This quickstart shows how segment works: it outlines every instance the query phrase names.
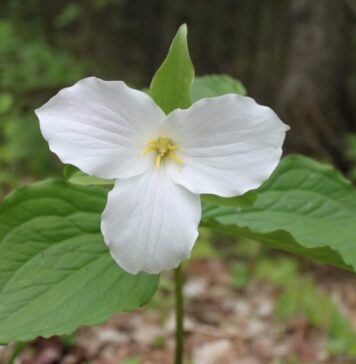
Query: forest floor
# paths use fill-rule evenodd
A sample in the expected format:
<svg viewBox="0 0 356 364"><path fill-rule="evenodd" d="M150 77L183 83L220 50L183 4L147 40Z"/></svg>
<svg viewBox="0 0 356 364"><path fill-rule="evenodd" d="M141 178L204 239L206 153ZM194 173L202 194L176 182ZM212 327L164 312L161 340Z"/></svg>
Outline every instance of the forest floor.
<svg viewBox="0 0 356 364"><path fill-rule="evenodd" d="M251 263L255 273L251 275L244 265L233 265L224 263L223 259L194 259L186 269L185 295L186 299L185 334L186 339L185 354L187 364L296 364L303 363L356 364L356 355L351 347L355 345L356 311L356 275L321 265L302 264L303 271L294 272L294 259L287 257L272 262L276 267L277 274L271 275L270 265L258 262ZM74 364L81 363L104 364L168 364L173 362L174 344L174 301L172 293L173 285L170 274L164 274L161 280L160 290L149 305L133 312L117 314L104 324L96 327L83 327L72 336L63 338L39 339L27 345L15 362L23 364ZM0 363L4 364L13 346L0 348Z"/></svg>

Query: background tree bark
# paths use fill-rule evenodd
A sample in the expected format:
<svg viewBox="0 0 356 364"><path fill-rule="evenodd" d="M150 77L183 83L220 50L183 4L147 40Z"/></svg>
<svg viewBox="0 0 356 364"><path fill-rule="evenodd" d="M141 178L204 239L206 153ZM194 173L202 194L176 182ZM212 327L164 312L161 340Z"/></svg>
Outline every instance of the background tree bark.
<svg viewBox="0 0 356 364"><path fill-rule="evenodd" d="M346 88L346 78L348 70L349 52L348 38L350 33L346 3L341 0L291 0L291 9L292 29L291 33L284 80L280 89L277 107L280 115L292 128L289 137L289 150L300 152L331 160L339 164L344 164L342 151L344 146L343 137L344 132L350 129L352 123Z"/></svg>

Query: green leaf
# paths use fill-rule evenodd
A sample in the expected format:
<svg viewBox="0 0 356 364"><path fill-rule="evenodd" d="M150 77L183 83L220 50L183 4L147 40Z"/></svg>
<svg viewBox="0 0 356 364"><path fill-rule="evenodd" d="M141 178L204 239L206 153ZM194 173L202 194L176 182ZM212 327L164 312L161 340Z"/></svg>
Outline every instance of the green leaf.
<svg viewBox="0 0 356 364"><path fill-rule="evenodd" d="M7 92L3 92L1 93L0 94L0 115L3 115L10 111L14 103L14 99L13 95Z"/></svg>
<svg viewBox="0 0 356 364"><path fill-rule="evenodd" d="M257 196L255 192L251 190L244 194L244 195L228 198L221 197L216 195L201 195L202 202L206 202L215 205L230 207L239 208L247 208L252 206L256 200Z"/></svg>
<svg viewBox="0 0 356 364"><path fill-rule="evenodd" d="M190 58L187 40L187 27L184 23L179 29L172 43L166 58L155 74L151 82L150 89L150 94L154 100L167 114L177 108L188 108L191 104L190 91L192 83L194 79L194 70L192 62Z"/></svg>
<svg viewBox="0 0 356 364"><path fill-rule="evenodd" d="M104 185L113 186L114 184L114 180L100 178L93 176L91 176L83 172L76 167L71 165L66 165L64 168L63 172L64 176L68 179L68 181L75 184L84 185Z"/></svg>
<svg viewBox="0 0 356 364"><path fill-rule="evenodd" d="M40 335L46 337L58 334L69 334L82 325L93 325L106 321L114 312L131 310L148 302L156 290L159 276L144 274L130 275L116 265L103 241L100 231L100 216L106 202L106 193L98 188L77 186L63 181L48 181L23 188L8 196L0 206L0 343L5 344L11 340L27 341Z"/></svg>
<svg viewBox="0 0 356 364"><path fill-rule="evenodd" d="M81 171L77 171L79 172L75 172L72 176L68 178L68 181L75 184L84 185L102 185L113 186L114 184L114 180L100 178L92 176L90 176Z"/></svg>
<svg viewBox="0 0 356 364"><path fill-rule="evenodd" d="M192 85L191 92L191 96L193 103L203 98L214 97L219 96L230 93L236 93L242 95L246 95L246 90L242 83L238 80L234 79L227 75L209 75L205 76L196 77Z"/></svg>
<svg viewBox="0 0 356 364"><path fill-rule="evenodd" d="M68 179L76 173L80 171L80 169L72 165L68 164L66 165L65 165L63 169L63 173L64 177Z"/></svg>
<svg viewBox="0 0 356 364"><path fill-rule="evenodd" d="M263 242L273 247L316 259L331 264L356 271L356 192L351 183L332 167L305 157L295 155L284 158L269 180L256 191L257 199L253 206L245 209L228 208L206 204L204 208L203 226L210 227L237 236L243 236Z"/></svg>

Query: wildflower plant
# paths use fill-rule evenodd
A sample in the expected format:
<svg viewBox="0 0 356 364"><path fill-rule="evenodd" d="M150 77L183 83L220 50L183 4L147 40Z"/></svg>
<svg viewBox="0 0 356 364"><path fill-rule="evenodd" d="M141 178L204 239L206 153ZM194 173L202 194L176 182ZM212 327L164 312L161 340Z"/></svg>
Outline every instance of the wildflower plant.
<svg viewBox="0 0 356 364"><path fill-rule="evenodd" d="M160 271L174 268L177 324L176 337L176 364L183 363L183 280L181 263L189 257L201 226L239 237L253 238L275 248L295 253L354 271L356 267L356 193L351 184L331 167L308 158L295 155L286 157L279 163L282 153L282 145L288 128L270 108L257 104L252 98L246 97L243 85L227 76L208 76L195 78L187 44L187 29L184 24L179 29L166 58L154 76L148 93L130 88L122 81L104 81L93 77L84 79L61 91L36 111L44 138L48 141L49 147L65 165L65 179L39 182L14 191L0 204L0 343L5 344L12 340L25 341L40 336L48 336L70 333L82 325L94 325L105 321L115 312L132 310L149 302L157 289Z"/></svg>

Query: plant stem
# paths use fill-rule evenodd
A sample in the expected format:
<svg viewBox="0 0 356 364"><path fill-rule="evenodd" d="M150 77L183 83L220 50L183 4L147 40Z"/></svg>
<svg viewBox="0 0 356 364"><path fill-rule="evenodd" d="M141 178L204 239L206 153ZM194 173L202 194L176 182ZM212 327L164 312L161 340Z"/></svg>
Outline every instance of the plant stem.
<svg viewBox="0 0 356 364"><path fill-rule="evenodd" d="M179 267L174 270L175 282L175 287L176 309L176 343L175 360L175 364L183 364L184 340L184 329L183 325L184 315L184 308L183 285L183 280L182 269L180 265Z"/></svg>
<svg viewBox="0 0 356 364"><path fill-rule="evenodd" d="M7 364L14 364L15 361L18 356L26 345L26 342L16 342L13 350L10 355L8 359Z"/></svg>

